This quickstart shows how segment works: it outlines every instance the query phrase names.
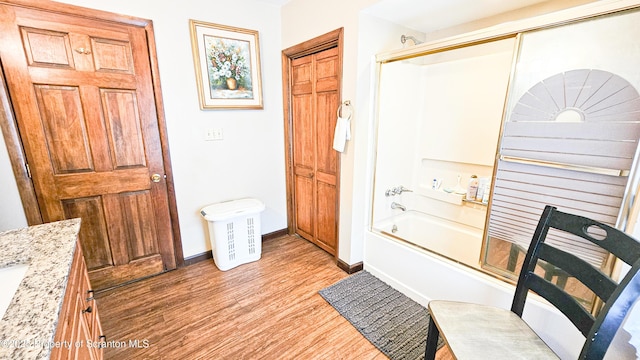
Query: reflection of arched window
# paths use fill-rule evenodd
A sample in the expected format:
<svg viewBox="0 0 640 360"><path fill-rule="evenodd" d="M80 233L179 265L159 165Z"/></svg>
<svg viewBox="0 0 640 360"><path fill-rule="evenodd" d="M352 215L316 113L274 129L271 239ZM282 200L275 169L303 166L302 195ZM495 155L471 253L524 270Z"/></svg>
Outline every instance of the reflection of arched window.
<svg viewBox="0 0 640 360"><path fill-rule="evenodd" d="M519 122L535 122L544 121L575 122L579 116L579 121L596 122L621 122L638 121L640 108L640 96L635 88L628 81L621 77L606 71L590 69L579 69L556 74L534 85L519 99L512 112L508 121Z"/></svg>
<svg viewBox="0 0 640 360"><path fill-rule="evenodd" d="M581 69L561 73L550 77L532 86L518 101L507 119L500 147L500 155L504 157L528 159L540 162L560 163L570 167L585 167L582 170L614 175L626 175L632 164L640 131L640 95L633 85L621 77L606 71Z"/></svg>
<svg viewBox="0 0 640 360"><path fill-rule="evenodd" d="M488 229L489 241L505 241L527 249L538 218L546 203L555 206L561 210L586 216L614 226L618 216L640 134L640 96L637 90L624 78L606 71L589 69L579 69L556 74L532 86L517 102L506 120L501 144ZM604 266L608 254L577 237L558 236L551 241L598 266Z"/></svg>
<svg viewBox="0 0 640 360"><path fill-rule="evenodd" d="M606 71L589 69L579 69L565 72L552 76L532 86L517 102L508 121L550 121L572 122L571 118L567 121L563 115L569 110L580 115L580 121L600 122L609 121L637 121L640 108L640 97L637 90L626 80L621 77Z"/></svg>

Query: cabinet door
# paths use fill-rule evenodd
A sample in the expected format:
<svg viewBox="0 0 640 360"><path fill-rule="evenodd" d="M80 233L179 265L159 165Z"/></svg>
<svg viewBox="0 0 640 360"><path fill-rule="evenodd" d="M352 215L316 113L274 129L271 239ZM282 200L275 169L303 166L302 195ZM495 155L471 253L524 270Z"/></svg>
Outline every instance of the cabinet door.
<svg viewBox="0 0 640 360"><path fill-rule="evenodd" d="M103 334L100 319L97 307L97 303L95 303L96 307L92 317L92 324L90 325L92 333L92 337L96 342L102 341L106 341L100 337L104 335ZM95 347L94 350L97 359L103 359L104 353L104 349L101 347Z"/></svg>
<svg viewBox="0 0 640 360"><path fill-rule="evenodd" d="M128 25L4 5L0 5L0 23L2 63L15 110L18 127L30 168L42 218L46 222L79 217L83 219L80 236L94 289L100 289L176 268L167 186L164 176L164 167L146 32L144 28Z"/></svg>
<svg viewBox="0 0 640 360"><path fill-rule="evenodd" d="M81 312L80 304L77 300L77 293L74 291L68 291L63 304L63 308L60 314L60 318L58 324L58 329L54 338L54 341L58 343L64 343L66 346L54 347L52 350L50 359L55 360L64 360L75 359L76 349L74 349L75 344L75 340L78 336L78 330L80 316L75 315Z"/></svg>
<svg viewBox="0 0 640 360"><path fill-rule="evenodd" d="M93 342L90 330L89 325L85 316L86 307L86 299L79 293L77 293L76 300L78 304L79 311L74 315L78 318L77 325L77 335L75 338L76 341L73 347L75 354L75 359L81 360L98 359L96 352L96 348L92 346L90 347L87 340L91 340Z"/></svg>
<svg viewBox="0 0 640 360"><path fill-rule="evenodd" d="M51 360L60 359L74 359L75 355L74 342L78 335L78 323L81 317L76 315L82 311L80 307L82 304L78 302L77 297L78 289L81 279L83 269L78 265L82 259L82 253L79 248L76 243L76 248L69 274L67 287L59 317L56 333L53 340L58 343L63 343L66 345L52 348Z"/></svg>
<svg viewBox="0 0 640 360"><path fill-rule="evenodd" d="M86 271L83 271L81 279L81 286L78 294L84 309L82 313L83 320L86 324L88 333L88 339L92 342L97 342L102 334L101 326L99 322L97 302L95 300L90 285L88 276Z"/></svg>
<svg viewBox="0 0 640 360"><path fill-rule="evenodd" d="M70 271L67 287L54 341L65 345L64 346L52 348L51 359L103 359L103 349L96 347L95 343L99 341L102 334L96 303L91 292L86 266L84 262L82 250L78 242ZM90 341L92 346L88 347Z"/></svg>

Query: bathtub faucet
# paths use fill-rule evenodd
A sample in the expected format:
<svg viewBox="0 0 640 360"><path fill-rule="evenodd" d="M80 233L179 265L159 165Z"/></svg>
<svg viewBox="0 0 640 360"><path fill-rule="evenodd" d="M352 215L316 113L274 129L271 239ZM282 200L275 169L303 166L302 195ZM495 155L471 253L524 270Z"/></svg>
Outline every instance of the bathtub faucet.
<svg viewBox="0 0 640 360"><path fill-rule="evenodd" d="M399 209L403 211L406 211L406 207L398 203L394 202L391 203L391 208L394 209Z"/></svg>
<svg viewBox="0 0 640 360"><path fill-rule="evenodd" d="M399 195L403 193L404 192L412 192L412 190L408 189L401 185L401 186L390 188L392 189L387 189L385 193L385 196L390 196Z"/></svg>

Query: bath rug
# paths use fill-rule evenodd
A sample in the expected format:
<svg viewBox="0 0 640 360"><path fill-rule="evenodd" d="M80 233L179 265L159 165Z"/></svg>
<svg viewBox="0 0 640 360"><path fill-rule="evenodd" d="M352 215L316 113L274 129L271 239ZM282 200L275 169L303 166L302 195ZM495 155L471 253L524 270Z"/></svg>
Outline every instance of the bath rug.
<svg viewBox="0 0 640 360"><path fill-rule="evenodd" d="M368 272L363 270L319 291L320 295L330 304L375 346L392 360L401 359L405 360L423 359L430 316L427 309L385 283ZM439 338L438 349L443 345L443 340Z"/></svg>

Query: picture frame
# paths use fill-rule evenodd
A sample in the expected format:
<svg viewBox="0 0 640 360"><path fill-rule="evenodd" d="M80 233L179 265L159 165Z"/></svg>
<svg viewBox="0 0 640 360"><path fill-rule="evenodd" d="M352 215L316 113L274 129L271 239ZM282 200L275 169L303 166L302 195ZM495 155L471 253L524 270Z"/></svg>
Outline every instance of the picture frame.
<svg viewBox="0 0 640 360"><path fill-rule="evenodd" d="M215 109L263 109L258 31L199 21L190 19L190 27L191 41L200 107L202 110Z"/></svg>

